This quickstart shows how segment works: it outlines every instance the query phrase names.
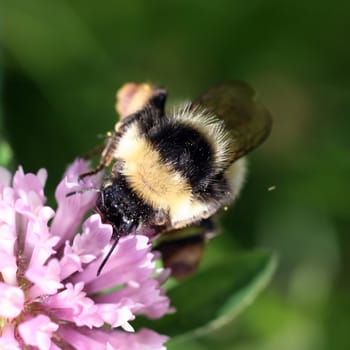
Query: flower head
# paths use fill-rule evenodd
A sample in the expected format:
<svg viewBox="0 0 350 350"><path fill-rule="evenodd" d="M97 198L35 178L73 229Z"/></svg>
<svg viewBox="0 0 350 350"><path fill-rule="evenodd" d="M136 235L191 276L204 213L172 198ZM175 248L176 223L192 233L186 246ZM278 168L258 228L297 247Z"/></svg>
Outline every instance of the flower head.
<svg viewBox="0 0 350 350"><path fill-rule="evenodd" d="M143 329L135 333L130 323L137 315L142 314L150 318L159 318L169 311L169 301L160 286L161 272L155 269L155 257L152 252L148 237L143 235L131 235L121 238L115 250L100 276L96 275L97 269L110 245L112 230L110 225L102 223L99 214L92 214L80 225L86 212L94 206L96 193L87 191L67 198L66 194L82 187L99 187L100 179L96 177L78 184L78 175L87 171L88 167L86 162L77 159L70 167L56 190L56 199L58 206L56 211L45 205L44 187L47 175L46 170L41 170L36 174L25 174L20 167L11 180L11 174L4 169L0 169L0 349L15 349L30 348L43 350L60 349L163 349L166 338L150 330ZM76 233L81 225L81 234Z"/></svg>

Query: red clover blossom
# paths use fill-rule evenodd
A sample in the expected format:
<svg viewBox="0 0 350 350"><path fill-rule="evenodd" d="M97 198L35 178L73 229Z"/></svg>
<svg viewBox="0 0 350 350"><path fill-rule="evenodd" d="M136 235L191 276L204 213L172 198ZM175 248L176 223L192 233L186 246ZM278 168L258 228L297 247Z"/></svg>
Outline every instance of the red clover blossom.
<svg viewBox="0 0 350 350"><path fill-rule="evenodd" d="M84 214L95 205L96 193L89 191L68 197L65 194L83 187L100 187L100 177L96 176L78 183L78 175L88 170L88 163L78 159L70 166L56 190L57 211L45 205L44 187L47 175L43 168L36 174L26 173L20 167L12 178L7 170L0 168L0 349L12 350L19 349L38 349L42 350L73 349L101 350L124 349L132 350L147 349L165 349L164 344L167 338L145 328L135 333L130 323L139 314L152 318L158 318L169 312L169 301L160 285L166 276L164 270L156 270L155 257L151 250L151 244L147 236L139 234L121 238L115 250L100 276L96 277L96 271L110 245L112 230L110 225L102 223L99 214L92 214L82 223ZM81 234L76 233L81 226Z"/></svg>

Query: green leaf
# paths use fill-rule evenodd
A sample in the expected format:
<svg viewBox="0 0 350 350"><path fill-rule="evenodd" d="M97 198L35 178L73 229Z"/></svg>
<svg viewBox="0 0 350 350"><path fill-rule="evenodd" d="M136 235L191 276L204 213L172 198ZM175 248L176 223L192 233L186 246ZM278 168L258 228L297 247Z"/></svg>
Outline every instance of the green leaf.
<svg viewBox="0 0 350 350"><path fill-rule="evenodd" d="M169 335L173 342L183 341L204 335L221 327L230 322L245 308L250 305L271 279L276 266L276 256L270 253L262 252L242 254L223 263L216 264L179 284L168 292L172 305L177 309L176 313L166 316L160 320L152 321L150 327L160 333Z"/></svg>

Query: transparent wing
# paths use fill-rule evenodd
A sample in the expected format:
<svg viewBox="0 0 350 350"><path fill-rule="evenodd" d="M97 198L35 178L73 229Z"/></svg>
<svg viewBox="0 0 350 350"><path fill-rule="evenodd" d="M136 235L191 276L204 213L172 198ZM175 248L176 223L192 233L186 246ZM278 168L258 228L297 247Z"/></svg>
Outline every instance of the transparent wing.
<svg viewBox="0 0 350 350"><path fill-rule="evenodd" d="M210 89L191 103L193 107L200 105L220 118L224 120L226 126L231 132L233 138L232 149L232 162L243 156L261 144L268 136L271 130L272 120L270 113L264 106L255 99L255 92L248 84L238 81L234 81L219 85Z"/></svg>

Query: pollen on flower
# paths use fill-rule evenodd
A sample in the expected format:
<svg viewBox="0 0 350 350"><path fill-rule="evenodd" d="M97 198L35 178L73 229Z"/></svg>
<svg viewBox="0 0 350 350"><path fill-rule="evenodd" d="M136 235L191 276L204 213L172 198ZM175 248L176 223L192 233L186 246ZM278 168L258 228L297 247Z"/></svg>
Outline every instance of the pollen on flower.
<svg viewBox="0 0 350 350"><path fill-rule="evenodd" d="M44 187L47 175L46 170L41 170L36 174L25 174L21 167L13 176L6 170L0 168L0 349L23 349L27 348L43 350L56 349L165 349L164 344L168 338L146 329L135 332L130 322L140 315L144 315L150 318L158 318L169 312L169 301L160 285L164 271L155 268L155 258L148 237L141 235L132 235L122 238L101 275L97 278L96 273L105 252L109 247L112 233L112 226L102 223L99 214L92 214L82 223L85 214L95 206L96 194L88 191L75 196L66 197L66 194L82 187L99 187L101 178L96 176L78 183L78 175L88 171L88 163L78 159L70 166L56 190L57 211L45 205Z"/></svg>

